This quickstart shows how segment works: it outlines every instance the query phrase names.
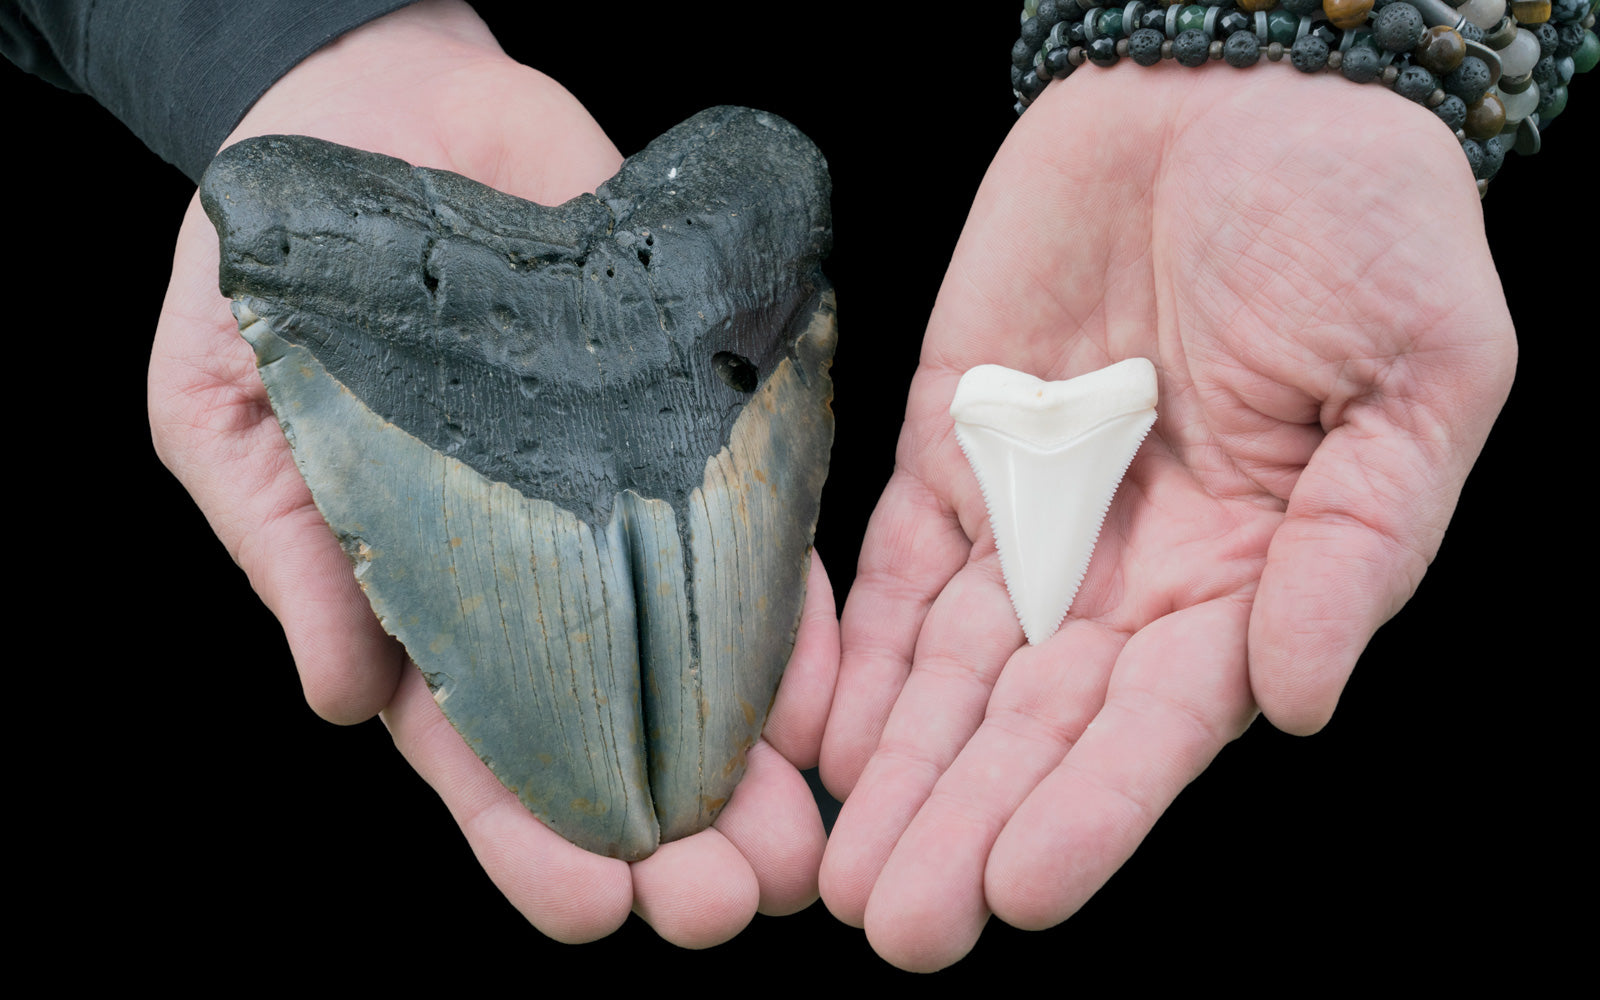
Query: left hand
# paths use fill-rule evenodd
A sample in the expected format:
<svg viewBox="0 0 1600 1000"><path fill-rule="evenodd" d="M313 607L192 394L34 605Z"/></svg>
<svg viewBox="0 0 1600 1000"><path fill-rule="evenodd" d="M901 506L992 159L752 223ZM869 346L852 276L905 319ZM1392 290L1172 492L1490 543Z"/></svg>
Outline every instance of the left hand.
<svg viewBox="0 0 1600 1000"><path fill-rule="evenodd" d="M1015 126L978 193L928 326L890 481L874 513L842 621L842 666L822 753L822 777L845 804L822 861L822 899L893 964L924 971L950 964L971 949L991 912L1019 928L1045 928L1070 916L1131 854L1170 802L1260 710L1286 731L1310 734L1325 724L1365 642L1412 594L1438 547L1464 481L1510 388L1516 347L1463 154L1435 116L1383 89L1266 65L1243 75L1219 64L1198 70L1088 67L1051 86ZM1062 630L1038 647L1026 646L1002 578L982 496L955 439L948 407L963 372L993 362L1048 379L1063 379L1137 355L1158 367L1159 417L1113 502L1087 575Z"/></svg>

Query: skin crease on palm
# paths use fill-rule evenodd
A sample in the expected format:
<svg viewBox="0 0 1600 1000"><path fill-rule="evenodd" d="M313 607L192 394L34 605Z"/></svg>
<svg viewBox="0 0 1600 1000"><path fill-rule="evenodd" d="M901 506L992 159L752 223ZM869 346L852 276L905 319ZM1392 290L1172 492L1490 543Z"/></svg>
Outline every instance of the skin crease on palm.
<svg viewBox="0 0 1600 1000"><path fill-rule="evenodd" d="M1410 598L1438 547L1464 482L1509 391L1517 357L1512 327L1484 235L1475 186L1459 147L1431 114L1381 89L1274 68L1270 103L1221 65L1196 74L1123 65L1054 83L1015 126L979 190L928 326L889 484L874 513L842 622L842 664L821 763L824 781L845 804L824 856L820 893L834 915L864 929L877 952L904 969L936 970L967 954L991 913L1020 928L1045 928L1068 918L1127 859L1173 799L1258 713L1293 734L1323 727L1367 639ZM1120 488L1067 624L1042 646L1026 646L1004 587L981 495L955 440L948 407L962 372L988 362L1059 380L1138 355L1158 366L1159 419Z"/></svg>
<svg viewBox="0 0 1600 1000"><path fill-rule="evenodd" d="M567 942L607 936L636 910L668 941L688 947L706 947L734 936L756 913L787 914L813 903L824 832L815 802L798 769L815 765L837 660L837 621L827 578L815 556L796 649L762 739L749 753L747 774L712 829L671 844L634 865L586 853L543 827L506 791L450 727L398 644L383 633L298 474L246 345L217 286L218 251L215 233L194 199L181 226L149 371L151 427L158 454L188 489L261 598L283 622L309 704L331 722L354 723L380 712L403 755L440 794L490 876L516 907L544 933ZM556 204L594 188L616 171L622 156L570 94L548 78L507 58L470 7L452 0L430 0L359 28L300 64L254 106L224 145L251 135L285 132L313 135L459 173L540 203Z"/></svg>
<svg viewBox="0 0 1600 1000"><path fill-rule="evenodd" d="M816 560L797 649L746 777L715 826L632 866L582 852L539 825L460 742L397 645L378 626L296 471L245 345L216 287L217 241L195 202L183 222L149 373L154 442L286 630L311 707L337 723L382 715L405 757L440 793L494 882L539 930L565 942L600 938L637 911L669 942L704 947L734 936L755 914L796 911L821 896L900 967L938 969L970 950L990 913L1021 927L1045 927L1068 917L1130 854L1173 798L1258 712L1294 733L1321 727L1367 638L1415 589L1510 384L1516 347L1461 151L1433 116L1383 90L1272 67L1271 103L1224 66L1183 74L1124 66L1055 83L1012 131L979 191L928 328L891 480L870 527L840 635L826 578ZM277 131L315 135L450 170L546 204L595 188L621 160L602 130L559 84L506 58L471 9L453 0L429 0L359 29L300 64L253 107L230 140ZM1133 355L1158 364L1161 417L1122 486L1068 625L1044 646L1026 647L1004 590L978 489L955 443L946 409L962 371L989 361L1060 379ZM799 770L820 759L828 786L847 803L828 845Z"/></svg>

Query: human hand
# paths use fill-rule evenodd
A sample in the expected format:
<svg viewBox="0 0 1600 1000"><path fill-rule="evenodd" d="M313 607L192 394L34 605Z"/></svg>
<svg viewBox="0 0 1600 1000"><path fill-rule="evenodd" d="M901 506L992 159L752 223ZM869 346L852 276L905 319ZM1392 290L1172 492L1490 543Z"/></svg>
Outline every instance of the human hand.
<svg viewBox="0 0 1600 1000"><path fill-rule="evenodd" d="M823 859L821 894L836 916L863 927L877 952L903 968L939 969L970 950L991 912L1023 929L1048 927L1068 917L1127 859L1168 804L1261 709L1281 729L1310 734L1325 724L1365 642L1412 594L1439 544L1464 481L1510 388L1516 347L1464 156L1433 115L1380 89L1261 66L1247 87L1220 65L1199 71L1088 68L1049 88L1014 128L980 189L930 320L898 447L895 473L874 514L842 622L843 662L822 756L823 780L846 802ZM1160 373L1159 419L1124 481L1066 625L1043 646L1027 647L1009 602L978 487L955 441L948 407L962 372L988 362L1059 380L1132 356L1150 357ZM1271 76L1271 102L1262 101L1258 76Z"/></svg>
<svg viewBox="0 0 1600 1000"><path fill-rule="evenodd" d="M540 825L488 771L444 719L401 647L383 633L293 463L246 344L217 287L217 239L195 200L182 224L149 372L151 427L159 455L185 485L259 595L283 623L311 706L331 722L358 722L380 711L404 756L442 796L489 874L524 915L551 937L573 942L606 935L635 909L671 942L707 946L732 936L757 912L788 913L812 902L824 835L815 804L797 769L815 763L838 648L832 597L819 561L813 561L801 635L762 740L750 751L747 775L712 829L669 845L635 866L582 851ZM519 196L552 205L595 187L617 170L621 155L573 97L545 76L509 60L466 4L441 0L409 7L359 29L301 63L260 99L227 142L273 132L308 134L458 172Z"/></svg>

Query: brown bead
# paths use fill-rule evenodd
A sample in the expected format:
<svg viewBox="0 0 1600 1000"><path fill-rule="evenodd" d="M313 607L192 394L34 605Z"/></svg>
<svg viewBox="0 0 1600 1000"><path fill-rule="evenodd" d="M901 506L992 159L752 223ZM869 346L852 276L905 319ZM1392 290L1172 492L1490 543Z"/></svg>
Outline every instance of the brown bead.
<svg viewBox="0 0 1600 1000"><path fill-rule="evenodd" d="M1468 137L1482 141L1500 134L1505 124L1505 110L1503 104L1492 92L1484 96L1478 103L1468 108L1464 129Z"/></svg>
<svg viewBox="0 0 1600 1000"><path fill-rule="evenodd" d="M1277 0L1236 0L1236 5L1240 10L1253 13L1256 12L1269 11L1277 5Z"/></svg>
<svg viewBox="0 0 1600 1000"><path fill-rule="evenodd" d="M1373 0L1323 0L1323 10L1329 21L1342 30L1352 28L1364 23L1373 6Z"/></svg>
<svg viewBox="0 0 1600 1000"><path fill-rule="evenodd" d="M1459 66L1465 55L1465 40L1455 29L1440 24L1426 30L1417 48L1412 51L1416 62L1440 77L1447 74Z"/></svg>
<svg viewBox="0 0 1600 1000"><path fill-rule="evenodd" d="M1549 20L1552 8L1551 0L1511 0L1510 5L1512 15L1516 21L1523 25L1535 25L1543 23Z"/></svg>

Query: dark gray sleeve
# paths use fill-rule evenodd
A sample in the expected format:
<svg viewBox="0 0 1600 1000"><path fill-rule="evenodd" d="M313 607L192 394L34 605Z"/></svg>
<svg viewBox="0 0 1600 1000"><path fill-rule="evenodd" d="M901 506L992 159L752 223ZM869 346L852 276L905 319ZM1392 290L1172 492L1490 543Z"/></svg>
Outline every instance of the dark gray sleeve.
<svg viewBox="0 0 1600 1000"><path fill-rule="evenodd" d="M154 151L197 181L222 141L261 94L300 60L353 28L416 0L32 0L0 0L0 51L21 68L63 88L86 93L106 107Z"/></svg>

